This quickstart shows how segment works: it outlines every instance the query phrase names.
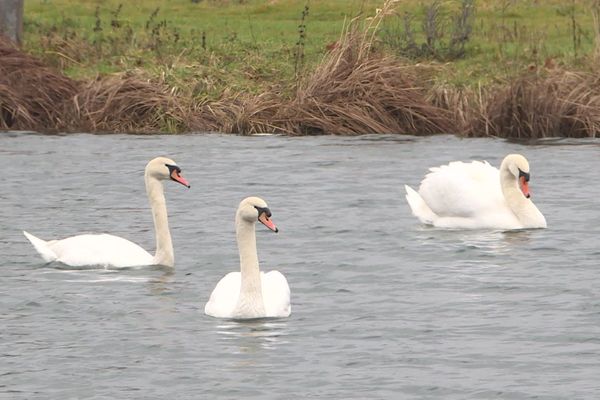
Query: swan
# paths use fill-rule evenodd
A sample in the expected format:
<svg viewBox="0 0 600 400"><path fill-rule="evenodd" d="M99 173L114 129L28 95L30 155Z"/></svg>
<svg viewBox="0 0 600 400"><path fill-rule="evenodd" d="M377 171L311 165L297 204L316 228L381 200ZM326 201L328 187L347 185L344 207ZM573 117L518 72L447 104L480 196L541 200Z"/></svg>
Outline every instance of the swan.
<svg viewBox="0 0 600 400"><path fill-rule="evenodd" d="M165 157L157 157L148 162L145 169L145 183L147 195L152 209L156 240L156 252L154 256L135 243L120 237L108 234L84 234L70 237L60 240L44 241L25 231L23 233L46 262L59 262L73 267L92 266L114 267L118 268L151 265L174 266L174 252L168 225L167 212L162 180L172 180L190 188L189 182L181 176L181 170L173 160Z"/></svg>
<svg viewBox="0 0 600 400"><path fill-rule="evenodd" d="M531 200L529 191L530 169L527 159L519 154L509 154L503 160L499 170L486 162L475 161L468 163L458 161L437 167L433 167L421 182L418 193L405 184L406 199L413 213L422 223L444 228L460 228L473 229L482 228L507 229L546 228L546 219Z"/></svg>
<svg viewBox="0 0 600 400"><path fill-rule="evenodd" d="M279 231L271 220L271 213L265 201L257 197L249 197L241 201L237 210L235 220L237 241L240 259L240 266L241 272L232 272L224 276L217 284L205 306L205 314L216 318L249 319L271 317L287 317L291 314L290 297L290 289L286 279L279 271L271 271L267 273L260 272L256 246L255 225L258 220L273 232Z"/></svg>

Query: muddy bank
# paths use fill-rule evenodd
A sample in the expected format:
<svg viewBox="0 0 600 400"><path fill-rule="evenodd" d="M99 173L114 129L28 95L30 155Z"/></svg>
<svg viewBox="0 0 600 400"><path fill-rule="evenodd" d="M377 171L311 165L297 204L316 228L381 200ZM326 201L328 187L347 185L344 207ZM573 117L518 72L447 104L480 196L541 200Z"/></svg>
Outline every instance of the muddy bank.
<svg viewBox="0 0 600 400"><path fill-rule="evenodd" d="M414 135L426 135L448 133L463 136L494 136L510 138L569 137L597 137L600 131L600 79L589 73L540 68L529 71L511 81L474 91L448 86L429 84L431 72L424 67L407 64L374 50L361 32L350 27L317 68L300 81L295 88L276 89L254 96L235 93L227 94L217 101L199 100L180 93L162 81L139 72L101 77L89 82L76 81L63 75L5 41L0 41L0 130L32 130L42 132L121 132L140 133L209 131L239 134L249 134L261 132L294 135L355 135L369 133L388 133Z"/></svg>

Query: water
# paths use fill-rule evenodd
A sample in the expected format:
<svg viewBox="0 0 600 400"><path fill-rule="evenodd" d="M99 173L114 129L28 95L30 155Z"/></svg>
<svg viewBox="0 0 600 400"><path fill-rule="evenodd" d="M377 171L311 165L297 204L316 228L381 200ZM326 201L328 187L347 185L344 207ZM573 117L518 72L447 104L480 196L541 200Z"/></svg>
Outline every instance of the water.
<svg viewBox="0 0 600 400"><path fill-rule="evenodd" d="M393 136L284 138L204 135L178 136L47 136L0 134L0 167L3 172L0 195L0 398L13 399L238 399L367 399L590 399L600 397L600 248L599 188L596 177L600 168L599 141L551 141L529 146L491 139L462 140L451 137L409 138ZM523 152L531 162L533 200L547 217L549 229L517 232L477 231L445 231L423 227L411 216L403 195L403 183L416 187L428 167L454 160L486 159L496 166L507 152ZM25 229L45 240L85 232L108 232L129 238L152 252L154 247L152 223L143 184L143 166L152 157L165 154L177 160L192 188L172 184L165 187L176 254L175 270L156 267L122 270L75 270L44 264L20 232ZM292 317L285 319L240 323L205 317L202 307L219 278L238 267L233 221L238 202L247 195L260 195L268 202L281 233L275 234L258 225L258 244L262 270L278 269L287 277L292 291Z"/></svg>

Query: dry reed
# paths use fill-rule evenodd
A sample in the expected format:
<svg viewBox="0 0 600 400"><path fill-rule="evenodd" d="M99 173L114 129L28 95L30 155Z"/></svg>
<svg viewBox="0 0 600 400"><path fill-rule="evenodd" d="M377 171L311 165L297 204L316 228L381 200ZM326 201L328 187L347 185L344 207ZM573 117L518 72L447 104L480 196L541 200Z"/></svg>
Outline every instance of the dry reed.
<svg viewBox="0 0 600 400"><path fill-rule="evenodd" d="M359 29L362 21L354 19L344 31L340 39L313 73L300 82L294 96L286 98L276 91L249 98L231 97L202 107L199 118L207 129L242 134L261 132L285 133L291 135L324 134L353 135L371 133L431 134L449 132L453 124L451 113L427 101L425 88L417 84L419 80L414 68L405 65L396 60L373 51L375 36L383 18L390 14L396 1L388 0L373 18L367 19L365 29Z"/></svg>
<svg viewBox="0 0 600 400"><path fill-rule="evenodd" d="M102 77L87 83L80 83L64 76L0 38L0 129L36 130L41 132L70 131L151 133L156 132L211 131L236 134L277 133L292 135L390 133L420 135L451 133L467 136L494 136L516 138L567 137L598 137L600 130L600 79L593 74L541 68L529 72L508 83L485 88L467 89L438 84L430 88L427 80L432 73L425 68L409 65L378 52L376 35L384 18L392 13L397 0L387 0L373 18L352 20L315 70L297 82L293 94L276 87L256 96L226 93L217 102L194 101L191 93L183 94L168 86L163 79L148 79L137 73ZM595 0L595 40L599 40L600 3Z"/></svg>
<svg viewBox="0 0 600 400"><path fill-rule="evenodd" d="M420 135L449 132L451 128L451 114L427 101L425 88L418 84L419 80L414 67L407 66L397 60L373 51L377 31L383 19L392 12L395 1L386 1L382 9L372 18L366 20L367 24L363 29L359 29L360 20L356 19L351 22L336 45L312 74L299 86L295 98L284 106L275 118L283 124L283 131L294 134L328 134L351 135L370 133L392 133Z"/></svg>
<svg viewBox="0 0 600 400"><path fill-rule="evenodd" d="M246 135L258 133L285 133L284 129L276 118L283 101L273 92L269 92L256 96L246 96L225 94L221 100L202 104L198 108L192 129L200 131L242 134Z"/></svg>
<svg viewBox="0 0 600 400"><path fill-rule="evenodd" d="M95 132L153 133L157 132L185 130L189 122L190 109L177 97L175 92L160 82L153 82L134 75L124 75L103 77L91 82L87 83L73 99L80 129Z"/></svg>
<svg viewBox="0 0 600 400"><path fill-rule="evenodd" d="M7 40L0 37L0 128L19 130L55 131L67 129L71 116L69 105L70 100L78 90L78 83L47 67L39 60L20 51Z"/></svg>
<svg viewBox="0 0 600 400"><path fill-rule="evenodd" d="M485 105L480 112L467 122L464 130L465 136L495 136L513 138L572 137L596 137L600 131L600 79L592 74L568 72L559 70L539 73L530 73L515 80L499 90L490 91L483 101Z"/></svg>

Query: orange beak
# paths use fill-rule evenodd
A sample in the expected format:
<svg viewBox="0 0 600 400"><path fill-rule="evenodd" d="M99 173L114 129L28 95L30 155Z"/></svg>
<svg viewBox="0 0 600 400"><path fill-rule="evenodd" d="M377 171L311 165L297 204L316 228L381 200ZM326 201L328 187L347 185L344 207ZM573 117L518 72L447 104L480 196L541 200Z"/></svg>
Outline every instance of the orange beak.
<svg viewBox="0 0 600 400"><path fill-rule="evenodd" d="M189 188L190 188L190 186L187 180L180 175L177 171L178 170L173 170L170 175L171 179L182 184L183 185Z"/></svg>
<svg viewBox="0 0 600 400"><path fill-rule="evenodd" d="M521 176L519 179L520 190L521 190L526 198L530 198L530 194L529 189L528 182L526 181L524 176Z"/></svg>
<svg viewBox="0 0 600 400"><path fill-rule="evenodd" d="M267 216L264 212L259 215L259 221L272 231L276 233L278 232L278 229L272 221Z"/></svg>

